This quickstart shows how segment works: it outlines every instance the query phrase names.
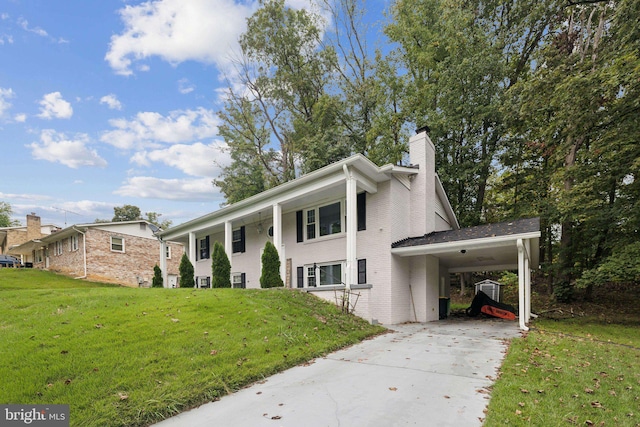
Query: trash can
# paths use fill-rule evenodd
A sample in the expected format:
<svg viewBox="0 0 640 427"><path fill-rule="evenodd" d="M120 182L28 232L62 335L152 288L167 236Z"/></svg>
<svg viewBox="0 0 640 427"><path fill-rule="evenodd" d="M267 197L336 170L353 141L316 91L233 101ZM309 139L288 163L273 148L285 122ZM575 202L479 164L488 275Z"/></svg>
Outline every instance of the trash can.
<svg viewBox="0 0 640 427"><path fill-rule="evenodd" d="M448 318L450 310L450 298L444 297L440 297L439 300L439 318L440 320Z"/></svg>

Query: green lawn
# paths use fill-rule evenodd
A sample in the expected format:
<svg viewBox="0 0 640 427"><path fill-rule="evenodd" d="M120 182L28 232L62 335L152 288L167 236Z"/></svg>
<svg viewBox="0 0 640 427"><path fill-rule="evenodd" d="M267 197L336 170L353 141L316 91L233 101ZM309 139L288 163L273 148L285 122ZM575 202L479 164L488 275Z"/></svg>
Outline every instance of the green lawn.
<svg viewBox="0 0 640 427"><path fill-rule="evenodd" d="M593 318L556 320L542 319L533 322L531 330L522 338L512 340L498 379L492 390L485 426L593 426L640 426L640 330L637 325L622 325L602 323Z"/></svg>
<svg viewBox="0 0 640 427"><path fill-rule="evenodd" d="M33 403L70 404L72 426L146 425L211 400L282 370L383 331L354 316L341 314L335 306L305 293L288 290L243 290L133 289L90 283L34 270L0 269L0 379L0 403Z"/></svg>

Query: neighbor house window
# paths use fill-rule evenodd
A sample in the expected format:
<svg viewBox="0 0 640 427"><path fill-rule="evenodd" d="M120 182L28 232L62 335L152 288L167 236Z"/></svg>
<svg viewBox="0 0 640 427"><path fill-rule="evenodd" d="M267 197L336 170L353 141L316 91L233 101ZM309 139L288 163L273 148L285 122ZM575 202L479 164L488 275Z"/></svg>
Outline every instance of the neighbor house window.
<svg viewBox="0 0 640 427"><path fill-rule="evenodd" d="M111 251L124 253L125 251L124 240L122 237L118 237L112 236L111 239Z"/></svg>
<svg viewBox="0 0 640 427"><path fill-rule="evenodd" d="M35 251L35 262L39 263L43 262L44 255L44 251L42 250L39 250Z"/></svg>
<svg viewBox="0 0 640 427"><path fill-rule="evenodd" d="M241 253L245 252L246 245L245 244L245 227L243 226L239 228L232 231L232 253Z"/></svg>
<svg viewBox="0 0 640 427"><path fill-rule="evenodd" d="M316 236L322 237L340 233L342 232L342 202L338 202L312 209L306 210L306 226L307 238L308 240L317 238Z"/></svg>
<svg viewBox="0 0 640 427"><path fill-rule="evenodd" d="M210 277L206 276L208 277L200 277L198 278L198 282L199 288L209 288L210 286Z"/></svg>
<svg viewBox="0 0 640 427"><path fill-rule="evenodd" d="M56 241L54 245L54 255L61 255L63 250L63 248L62 250L63 245L62 241Z"/></svg>
<svg viewBox="0 0 640 427"><path fill-rule="evenodd" d="M166 259L171 259L171 247L167 245L165 249L165 255Z"/></svg>
<svg viewBox="0 0 640 427"><path fill-rule="evenodd" d="M73 235L69 238L70 246L70 251L74 251L78 250L78 235L76 234L77 235Z"/></svg>
<svg viewBox="0 0 640 427"><path fill-rule="evenodd" d="M246 274L244 273L233 273L232 276L232 287L235 288L242 288L242 289L246 288Z"/></svg>

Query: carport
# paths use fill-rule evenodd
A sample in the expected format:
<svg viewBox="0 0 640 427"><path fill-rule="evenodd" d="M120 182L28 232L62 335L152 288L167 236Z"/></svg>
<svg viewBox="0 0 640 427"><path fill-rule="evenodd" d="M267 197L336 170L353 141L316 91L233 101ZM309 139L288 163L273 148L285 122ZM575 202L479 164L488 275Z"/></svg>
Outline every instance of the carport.
<svg viewBox="0 0 640 427"><path fill-rule="evenodd" d="M428 255L438 258L441 266L447 269L449 273L460 273L486 271L517 270L519 287L518 315L520 328L525 331L531 316L531 270L539 268L539 254L540 222L539 218L529 218L511 221L430 233L423 236L408 238L393 244L391 252L396 256L405 257Z"/></svg>

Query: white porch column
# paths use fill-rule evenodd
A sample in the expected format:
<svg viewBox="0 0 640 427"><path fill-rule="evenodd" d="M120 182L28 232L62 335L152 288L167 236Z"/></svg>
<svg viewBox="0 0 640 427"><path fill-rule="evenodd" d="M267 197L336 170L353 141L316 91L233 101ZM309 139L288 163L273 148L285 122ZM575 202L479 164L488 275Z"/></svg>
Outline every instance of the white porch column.
<svg viewBox="0 0 640 427"><path fill-rule="evenodd" d="M522 239L517 239L518 259L518 276L519 298L519 306L518 315L520 328L525 331L529 329L526 325L527 319L526 308L527 304L526 299L527 299L526 292L526 281L525 276L527 273L525 270L525 265L526 251Z"/></svg>
<svg viewBox="0 0 640 427"><path fill-rule="evenodd" d="M224 234L224 246L226 254L230 262L232 262L233 246L233 227L231 221L225 221ZM233 264L232 266L232 272L233 270Z"/></svg>
<svg viewBox="0 0 640 427"><path fill-rule="evenodd" d="M168 287L168 280L167 263L166 256L167 244L163 240L159 239L160 245L160 258L159 267L161 270L163 281L163 287Z"/></svg>
<svg viewBox="0 0 640 427"><path fill-rule="evenodd" d="M526 312L526 322L529 323L531 316L531 275L530 258L531 250L530 239L526 239L523 243L524 243L525 257L525 286L526 304L525 308Z"/></svg>
<svg viewBox="0 0 640 427"><path fill-rule="evenodd" d="M196 254L196 247L197 241L195 236L195 232L189 232L188 239L188 252L187 250L188 257L191 262L194 266L195 268Z"/></svg>
<svg viewBox="0 0 640 427"><path fill-rule="evenodd" d="M357 181L353 176L348 167L345 164L343 168L346 178L346 288L348 292L352 285L357 283L357 246L356 242L357 238Z"/></svg>
<svg viewBox="0 0 640 427"><path fill-rule="evenodd" d="M278 252L279 256L280 264L280 276L284 283L286 281L286 260L283 246L282 235L282 208L280 204L276 203L273 206L273 243Z"/></svg>

